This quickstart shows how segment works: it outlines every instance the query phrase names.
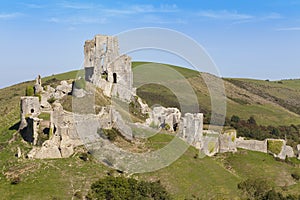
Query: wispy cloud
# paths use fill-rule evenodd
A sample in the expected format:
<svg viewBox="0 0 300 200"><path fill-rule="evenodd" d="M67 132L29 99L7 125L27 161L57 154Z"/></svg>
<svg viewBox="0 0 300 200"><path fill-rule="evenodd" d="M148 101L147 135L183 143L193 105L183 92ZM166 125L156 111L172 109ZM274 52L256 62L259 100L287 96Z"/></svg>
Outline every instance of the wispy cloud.
<svg viewBox="0 0 300 200"><path fill-rule="evenodd" d="M224 20L231 21L233 25L234 24L240 24L258 22L270 20L276 20L284 18L281 14L273 12L271 13L264 14L258 15L240 13L236 11L220 10L222 11L208 10L206 11L201 11L196 13L196 16L198 16L214 20Z"/></svg>
<svg viewBox="0 0 300 200"><path fill-rule="evenodd" d="M280 19L284 18L281 14L273 12L268 14L267 14L260 17L260 19L265 20Z"/></svg>
<svg viewBox="0 0 300 200"><path fill-rule="evenodd" d="M90 24L105 24L107 23L107 19L102 17L83 16L82 16L71 16L73 17L63 18L53 17L47 20L46 21L54 23L63 23L73 25Z"/></svg>
<svg viewBox="0 0 300 200"><path fill-rule="evenodd" d="M58 6L65 9L86 10L91 9L89 10L98 11L103 11L107 13L107 14L118 15L118 14L123 15L129 14L146 13L159 13L174 12L178 11L178 8L176 4L161 4L157 6L155 6L151 4L136 4L128 6L118 7L119 8L114 7L114 8L105 7L102 5L98 4L86 3L81 3L68 1L64 1L60 3L59 2Z"/></svg>
<svg viewBox="0 0 300 200"><path fill-rule="evenodd" d="M271 20L276 20L285 18L280 14L278 13L269 13L267 14L254 16L254 14L252 18L239 20L234 21L232 24L243 24L248 23L261 22Z"/></svg>
<svg viewBox="0 0 300 200"><path fill-rule="evenodd" d="M300 27L289 27L285 28L281 28L275 30L277 31L300 31Z"/></svg>
<svg viewBox="0 0 300 200"><path fill-rule="evenodd" d="M162 4L157 7L154 6L149 4L142 4L140 5L134 5L127 8L128 10L132 10L135 13L160 13L175 12L179 11L179 10L176 4Z"/></svg>
<svg viewBox="0 0 300 200"><path fill-rule="evenodd" d="M176 4L161 4L155 6L151 4L138 4L122 6L117 6L113 8L109 7L105 7L99 4L95 5L87 3L78 3L67 1L65 1L56 5L63 11L66 9L70 9L70 12L68 12L67 16L53 16L45 21L56 23L67 23L71 25L84 24L104 24L108 22L108 19L112 20L117 19L124 17L133 18L138 21L139 20L144 19L144 22L169 23L184 23L184 21L179 19L173 20L168 20L166 15L160 17L160 15L168 13L174 13L180 11ZM75 10L81 10L80 14ZM93 16L90 15L94 12Z"/></svg>
<svg viewBox="0 0 300 200"><path fill-rule="evenodd" d="M0 20L7 20L16 18L21 16L23 14L19 13L0 13Z"/></svg>
<svg viewBox="0 0 300 200"><path fill-rule="evenodd" d="M28 8L35 9L39 9L48 7L44 4L40 4L26 3L19 3L22 5Z"/></svg>
<svg viewBox="0 0 300 200"><path fill-rule="evenodd" d="M138 20L139 22L146 23L164 24L185 24L188 23L184 20L180 18L175 18L169 19L156 15L148 14L150 15L145 15Z"/></svg>
<svg viewBox="0 0 300 200"><path fill-rule="evenodd" d="M214 19L229 20L247 20L252 19L255 17L251 15L238 13L237 11L229 11L225 10L219 11L208 10L206 11L201 11L196 14L197 16Z"/></svg>
<svg viewBox="0 0 300 200"><path fill-rule="evenodd" d="M156 6L149 4L135 4L137 5L125 6L127 7L113 8L99 8L99 11L103 12L103 14L106 14L111 16L126 15L146 14L153 13L171 13L178 12L179 10L176 4L168 5L170 4L161 4L160 6Z"/></svg>
<svg viewBox="0 0 300 200"><path fill-rule="evenodd" d="M68 1L64 1L60 3L57 5L63 8L72 9L80 10L93 9L97 7L96 5L89 3L81 3Z"/></svg>

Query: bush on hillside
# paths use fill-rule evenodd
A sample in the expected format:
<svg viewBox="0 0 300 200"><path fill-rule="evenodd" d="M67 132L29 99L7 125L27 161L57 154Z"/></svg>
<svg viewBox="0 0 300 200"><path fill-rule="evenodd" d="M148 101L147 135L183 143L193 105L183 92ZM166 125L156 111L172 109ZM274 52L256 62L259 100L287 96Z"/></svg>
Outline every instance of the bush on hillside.
<svg viewBox="0 0 300 200"><path fill-rule="evenodd" d="M264 198L268 193L271 189L271 188L268 183L264 180L260 179L248 179L238 184L238 189L242 191L243 195L247 197L247 199L264 199Z"/></svg>
<svg viewBox="0 0 300 200"><path fill-rule="evenodd" d="M34 90L33 86L27 86L26 91L26 96L34 96Z"/></svg>
<svg viewBox="0 0 300 200"><path fill-rule="evenodd" d="M91 185L91 188L86 198L90 200L95 199L119 199L138 200L142 199L155 200L167 200L172 199L168 193L165 189L160 183L159 181L156 182L138 181L132 178L118 177L113 177L109 176L104 178L97 181Z"/></svg>

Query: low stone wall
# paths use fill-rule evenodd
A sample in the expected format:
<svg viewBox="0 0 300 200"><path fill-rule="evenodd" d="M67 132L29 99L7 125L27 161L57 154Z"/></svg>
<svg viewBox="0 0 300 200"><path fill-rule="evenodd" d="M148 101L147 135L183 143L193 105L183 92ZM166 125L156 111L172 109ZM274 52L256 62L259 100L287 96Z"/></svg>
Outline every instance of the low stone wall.
<svg viewBox="0 0 300 200"><path fill-rule="evenodd" d="M236 139L236 146L237 148L241 148L254 151L262 152L267 153L267 143L266 141L250 140L245 140L244 138L240 137Z"/></svg>

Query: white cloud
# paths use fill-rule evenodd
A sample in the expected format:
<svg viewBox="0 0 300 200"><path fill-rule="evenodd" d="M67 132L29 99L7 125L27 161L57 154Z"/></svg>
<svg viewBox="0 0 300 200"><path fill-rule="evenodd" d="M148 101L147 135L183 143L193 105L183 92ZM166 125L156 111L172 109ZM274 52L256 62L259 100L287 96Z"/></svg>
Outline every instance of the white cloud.
<svg viewBox="0 0 300 200"><path fill-rule="evenodd" d="M254 16L246 14L241 14L235 11L231 11L231 12L226 10L218 11L209 10L207 11L201 11L196 14L199 16L213 19L230 20L246 20L253 19L254 17Z"/></svg>
<svg viewBox="0 0 300 200"><path fill-rule="evenodd" d="M138 20L139 22L146 23L164 24L184 24L188 23L184 20L180 18L173 19L175 18L169 19L155 15L148 14L150 15L145 15Z"/></svg>
<svg viewBox="0 0 300 200"><path fill-rule="evenodd" d="M159 23L185 23L182 19L171 20L167 19L167 16L157 16L160 14L169 13L173 13L179 11L179 10L176 4L163 4L156 6L149 4L138 4L123 6L125 7L119 6L114 8L106 7L101 5L97 5L81 3L76 3L68 1L65 1L57 5L60 9L64 10L66 9L81 10L83 11L79 13L70 11L65 17L59 16L53 16L45 21L56 23L67 23L71 25L86 24L103 24L107 23L108 19L121 18L126 17L133 18L138 21L146 17L146 15L151 15L153 20L149 19L145 19L144 21L154 22ZM93 13L93 15L90 14Z"/></svg>
<svg viewBox="0 0 300 200"><path fill-rule="evenodd" d="M89 9L93 9L97 6L96 5L88 3L80 3L68 1L64 1L58 4L58 5L63 8L71 9L84 10Z"/></svg>
<svg viewBox="0 0 300 200"><path fill-rule="evenodd" d="M21 3L21 5L22 5L29 8L35 9L39 9L47 7L46 5L38 4L25 3Z"/></svg>
<svg viewBox="0 0 300 200"><path fill-rule="evenodd" d="M19 17L20 15L21 17L21 13L0 13L0 20L7 20Z"/></svg>
<svg viewBox="0 0 300 200"><path fill-rule="evenodd" d="M83 16L71 16L73 17L61 18L53 17L47 20L46 21L54 23L63 23L73 25L91 24L105 24L107 23L107 19L103 17L84 16Z"/></svg>
<svg viewBox="0 0 300 200"><path fill-rule="evenodd" d="M282 19L283 17L281 14L277 13L273 13L275 12L271 13L261 17L263 20L276 19Z"/></svg>
<svg viewBox="0 0 300 200"><path fill-rule="evenodd" d="M115 9L107 8L100 8L100 10L107 14L111 16L124 15L147 14L145 13L168 13L175 12L179 11L176 4L169 5L167 4L161 4L160 6L156 7L150 4L135 4L137 5L132 5L127 7L119 8L113 8Z"/></svg>
<svg viewBox="0 0 300 200"><path fill-rule="evenodd" d="M279 31L300 31L300 27L289 27L285 28L281 28L275 30Z"/></svg>
<svg viewBox="0 0 300 200"><path fill-rule="evenodd" d="M233 21L232 25L233 24L241 24L255 22L270 20L275 20L284 18L283 17L281 14L277 13L274 12L260 15L255 15L239 13L236 11L221 10L223 11L206 10L208 11L201 11L195 14L198 16L216 20L224 20Z"/></svg>

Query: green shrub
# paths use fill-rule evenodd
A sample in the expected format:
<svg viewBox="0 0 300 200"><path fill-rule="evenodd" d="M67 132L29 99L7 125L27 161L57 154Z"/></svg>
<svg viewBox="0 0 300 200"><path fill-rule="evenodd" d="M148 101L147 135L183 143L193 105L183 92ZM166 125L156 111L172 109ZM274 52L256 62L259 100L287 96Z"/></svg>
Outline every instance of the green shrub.
<svg viewBox="0 0 300 200"><path fill-rule="evenodd" d="M167 200L172 199L168 193L165 189L160 183L159 181L155 182L138 181L132 178L118 177L114 177L108 176L96 182L91 185L91 188L87 196L87 199L123 199L138 200L142 199L155 200Z"/></svg>
<svg viewBox="0 0 300 200"><path fill-rule="evenodd" d="M138 97L136 96L134 96L134 98L129 104L129 112L134 116L144 122L145 122L145 120L149 117L147 112L147 114L142 113L142 109L141 106L138 101Z"/></svg>
<svg viewBox="0 0 300 200"><path fill-rule="evenodd" d="M50 127L49 132L49 139L51 139L53 135L53 128Z"/></svg>
<svg viewBox="0 0 300 200"><path fill-rule="evenodd" d="M171 128L169 124L165 123L164 129L168 131L169 129L170 131L170 127Z"/></svg>
<svg viewBox="0 0 300 200"><path fill-rule="evenodd" d="M235 138L234 134L231 138L232 142L234 142L236 138Z"/></svg>
<svg viewBox="0 0 300 200"><path fill-rule="evenodd" d="M42 84L43 87L49 85L51 85L49 86L55 88L60 84L60 80L56 79L58 78L53 78L51 79L50 79L46 81Z"/></svg>
<svg viewBox="0 0 300 200"><path fill-rule="evenodd" d="M212 153L214 151L215 147L215 143L214 142L210 142L209 141L208 146L209 153Z"/></svg>
<svg viewBox="0 0 300 200"><path fill-rule="evenodd" d="M235 122L236 123L240 122L240 120L239 116L233 115L231 118L231 122Z"/></svg>
<svg viewBox="0 0 300 200"><path fill-rule="evenodd" d="M248 199L264 199L264 198L268 193L271 189L271 188L268 183L264 180L260 179L248 179L238 184L238 189L242 191L243 193L247 198Z"/></svg>
<svg viewBox="0 0 300 200"><path fill-rule="evenodd" d="M60 102L63 107L63 109L67 111L72 112L72 105L73 107L72 102L73 104L72 100L72 96L70 95L65 95L64 97L60 99Z"/></svg>
<svg viewBox="0 0 300 200"><path fill-rule="evenodd" d="M252 115L248 120L248 123L251 125L256 125L256 121Z"/></svg>
<svg viewBox="0 0 300 200"><path fill-rule="evenodd" d="M41 102L41 98L42 98L40 94L35 94L34 96L38 97L39 98L39 102Z"/></svg>
<svg viewBox="0 0 300 200"><path fill-rule="evenodd" d="M55 102L57 100L53 97L52 97L46 101L49 101L47 102L51 104Z"/></svg>
<svg viewBox="0 0 300 200"><path fill-rule="evenodd" d="M108 75L105 73L101 75L101 78L107 80L108 79Z"/></svg>
<svg viewBox="0 0 300 200"><path fill-rule="evenodd" d="M115 140L117 137L119 133L118 130L117 130L113 128L111 129L103 129L104 134L106 135L108 140L112 141L116 141Z"/></svg>
<svg viewBox="0 0 300 200"><path fill-rule="evenodd" d="M281 152L283 144L283 142L279 140L268 140L267 143L267 147L268 151L277 155Z"/></svg>
<svg viewBox="0 0 300 200"><path fill-rule="evenodd" d="M50 114L48 113L42 112L38 117L38 118L48 121L50 120Z"/></svg>
<svg viewBox="0 0 300 200"><path fill-rule="evenodd" d="M34 90L33 86L27 86L26 91L26 96L34 96Z"/></svg>

